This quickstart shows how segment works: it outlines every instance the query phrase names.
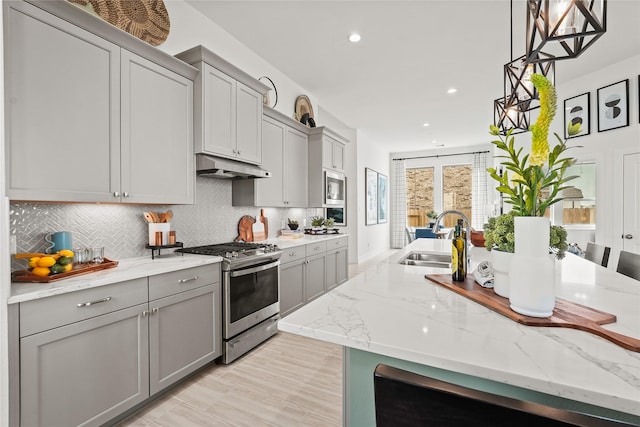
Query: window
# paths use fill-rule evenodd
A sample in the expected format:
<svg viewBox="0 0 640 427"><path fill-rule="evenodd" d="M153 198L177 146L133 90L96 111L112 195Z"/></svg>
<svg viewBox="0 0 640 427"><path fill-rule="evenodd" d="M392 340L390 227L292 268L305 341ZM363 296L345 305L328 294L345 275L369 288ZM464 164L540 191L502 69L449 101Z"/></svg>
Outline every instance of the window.
<svg viewBox="0 0 640 427"><path fill-rule="evenodd" d="M406 176L407 215L407 225L417 227L428 225L429 221L426 214L434 209L434 167L424 167L426 168L406 169Z"/></svg>
<svg viewBox="0 0 640 427"><path fill-rule="evenodd" d="M472 176L473 170L472 165L453 165L443 166L442 170L443 176L443 210L456 210L462 212L471 220L472 216ZM443 218L443 225L446 227L454 227L459 217L452 215L448 215Z"/></svg>
<svg viewBox="0 0 640 427"><path fill-rule="evenodd" d="M595 163L581 163L569 167L566 172L565 176L577 176L577 178L566 184L574 187L563 190L561 196L565 199L555 206L561 207L561 220L563 225L590 225L595 226L596 217L596 167ZM559 215L554 214L556 221L560 221Z"/></svg>

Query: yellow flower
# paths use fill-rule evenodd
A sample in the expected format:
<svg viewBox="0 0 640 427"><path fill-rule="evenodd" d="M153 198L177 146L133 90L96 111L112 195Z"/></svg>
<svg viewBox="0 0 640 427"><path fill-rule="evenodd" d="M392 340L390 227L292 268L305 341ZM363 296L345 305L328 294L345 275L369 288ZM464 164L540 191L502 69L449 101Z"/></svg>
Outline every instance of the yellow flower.
<svg viewBox="0 0 640 427"><path fill-rule="evenodd" d="M551 122L555 116L557 99L555 88L547 78L539 74L532 74L531 81L538 91L540 98L540 113L535 123L531 126L532 140L531 153L529 159L530 165L542 167L548 158L549 152L548 133Z"/></svg>

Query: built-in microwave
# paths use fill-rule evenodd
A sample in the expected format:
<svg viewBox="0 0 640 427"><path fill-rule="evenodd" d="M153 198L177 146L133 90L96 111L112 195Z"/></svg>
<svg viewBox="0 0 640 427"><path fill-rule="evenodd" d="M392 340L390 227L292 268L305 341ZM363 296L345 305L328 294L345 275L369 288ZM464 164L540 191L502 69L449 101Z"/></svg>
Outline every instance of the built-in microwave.
<svg viewBox="0 0 640 427"><path fill-rule="evenodd" d="M344 206L346 198L346 180L344 174L331 171L324 171L324 204L327 205Z"/></svg>

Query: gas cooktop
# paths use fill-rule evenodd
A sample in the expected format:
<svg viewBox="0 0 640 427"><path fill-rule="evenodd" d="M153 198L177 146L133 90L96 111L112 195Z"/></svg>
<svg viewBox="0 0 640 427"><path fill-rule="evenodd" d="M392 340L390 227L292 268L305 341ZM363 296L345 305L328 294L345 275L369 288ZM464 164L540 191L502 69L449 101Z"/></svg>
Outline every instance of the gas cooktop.
<svg viewBox="0 0 640 427"><path fill-rule="evenodd" d="M179 252L202 255L217 256L223 257L225 264L232 267L248 266L261 263L265 261L279 259L281 252L277 245L262 243L236 242L207 245L177 249Z"/></svg>

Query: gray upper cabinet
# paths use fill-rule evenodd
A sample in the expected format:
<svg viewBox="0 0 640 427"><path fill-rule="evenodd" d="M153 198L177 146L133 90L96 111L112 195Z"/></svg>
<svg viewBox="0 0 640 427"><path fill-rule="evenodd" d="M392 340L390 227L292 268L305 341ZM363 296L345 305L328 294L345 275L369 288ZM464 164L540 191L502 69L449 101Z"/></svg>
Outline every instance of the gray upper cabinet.
<svg viewBox="0 0 640 427"><path fill-rule="evenodd" d="M233 184L232 203L237 206L300 207L307 207L307 135L303 132L305 128L301 125L274 110L265 108L265 115L262 122L263 148L263 167L271 172L272 176L265 179L243 180L235 180Z"/></svg>
<svg viewBox="0 0 640 427"><path fill-rule="evenodd" d="M137 54L124 49L107 37L112 32L123 33L95 17L66 2L42 2L36 6L23 2L4 2L5 44L6 177L8 195L13 200L89 202L174 203L194 203L194 171L192 145L192 91L196 70L184 64L178 64L179 73L169 69L180 61L152 50L150 57L159 56L160 66L138 54L154 47L146 45L142 50L130 35ZM50 9L64 18L53 15L42 8Z"/></svg>
<svg viewBox="0 0 640 427"><path fill-rule="evenodd" d="M308 207L323 207L325 200L324 196L325 186L325 171L332 171L344 174L345 148L346 139L330 129L323 126L310 129L308 133Z"/></svg>
<svg viewBox="0 0 640 427"><path fill-rule="evenodd" d="M267 93L268 87L212 52L202 46L196 46L175 56L200 70L195 82L194 103L194 128L195 152L214 155L255 164L262 164L262 125L263 95Z"/></svg>
<svg viewBox="0 0 640 427"><path fill-rule="evenodd" d="M194 186L195 182L194 157L192 146L193 117L192 113L193 97L193 82L169 70L134 54L123 50L121 59L123 72L121 77L122 93L121 152L121 190L124 201L139 203L195 204Z"/></svg>

